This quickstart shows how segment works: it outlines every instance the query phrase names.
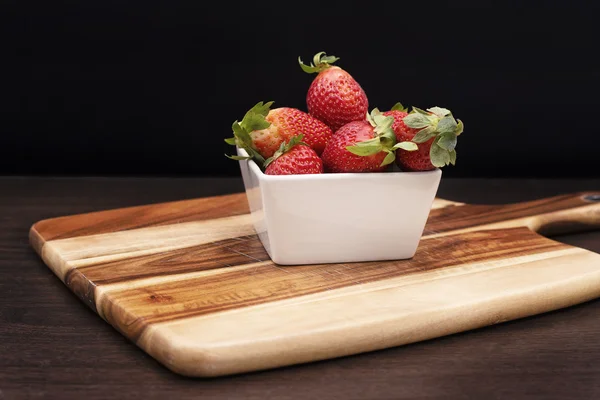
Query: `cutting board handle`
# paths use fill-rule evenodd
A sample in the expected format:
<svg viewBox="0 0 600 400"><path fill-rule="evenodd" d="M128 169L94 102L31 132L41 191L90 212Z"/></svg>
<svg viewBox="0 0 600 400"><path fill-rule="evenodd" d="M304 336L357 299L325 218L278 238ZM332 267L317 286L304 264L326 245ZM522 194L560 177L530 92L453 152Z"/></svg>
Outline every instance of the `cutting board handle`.
<svg viewBox="0 0 600 400"><path fill-rule="evenodd" d="M550 198L523 203L523 206L531 207L531 215L533 215L528 222L529 227L533 230L545 236L581 232L600 229L600 192L583 192L574 194L558 196Z"/></svg>

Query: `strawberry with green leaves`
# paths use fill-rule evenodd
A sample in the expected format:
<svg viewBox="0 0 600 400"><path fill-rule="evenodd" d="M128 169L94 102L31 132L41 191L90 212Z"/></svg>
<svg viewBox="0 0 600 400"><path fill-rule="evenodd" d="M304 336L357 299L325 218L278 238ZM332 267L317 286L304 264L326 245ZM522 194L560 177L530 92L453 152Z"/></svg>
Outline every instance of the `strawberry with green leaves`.
<svg viewBox="0 0 600 400"><path fill-rule="evenodd" d="M282 143L286 143L295 136L304 134L304 142L319 154L323 151L327 142L333 133L329 127L322 122L306 113L294 108L285 107L270 109L273 102L260 102L247 112L241 122L235 121L232 126L234 137L225 140L228 144L237 146L246 150L251 158L255 159L261 165L278 150ZM230 156L234 159L241 159L241 156Z"/></svg>
<svg viewBox="0 0 600 400"><path fill-rule="evenodd" d="M460 120L455 120L450 111L444 108L436 107L429 108L425 111L413 106L413 111L409 113L399 102L389 111L382 114L395 119L392 127L398 141L409 141L418 144L418 151L408 151L398 149L396 156L396 164L405 171L426 171L451 164L454 165L456 161L456 151L457 137L463 132L464 126Z"/></svg>
<svg viewBox="0 0 600 400"><path fill-rule="evenodd" d="M403 149L407 151L417 151L417 145L409 141L397 142L392 126L394 119L383 115L375 108L367 117L367 121L355 121L342 126L329 141L322 155L323 162L327 171L340 173L345 172L353 173L372 172L380 172L386 169L395 159L397 149Z"/></svg>
<svg viewBox="0 0 600 400"><path fill-rule="evenodd" d="M285 175L308 174L318 174L323 173L323 163L315 151L305 143L302 143L303 135L299 135L294 137L288 142L281 144L280 148L276 151L272 157L266 160L265 165L266 169L264 174L271 175Z"/></svg>
<svg viewBox="0 0 600 400"><path fill-rule="evenodd" d="M324 122L335 132L344 125L350 122L364 120L364 116L368 111L368 99L363 89L349 73L339 67L331 65L340 58L328 56L323 52L319 52L314 56L313 61L310 65L306 65L298 58L299 64L304 72L318 74L310 86L306 98L309 114Z"/></svg>

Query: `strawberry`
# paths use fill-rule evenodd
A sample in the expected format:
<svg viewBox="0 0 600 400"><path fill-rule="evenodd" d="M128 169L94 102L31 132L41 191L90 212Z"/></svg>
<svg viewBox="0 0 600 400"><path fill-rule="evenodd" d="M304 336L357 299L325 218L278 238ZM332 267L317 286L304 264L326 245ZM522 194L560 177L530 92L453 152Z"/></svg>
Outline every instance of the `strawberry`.
<svg viewBox="0 0 600 400"><path fill-rule="evenodd" d="M367 121L355 121L342 126L334 135L328 143L322 155L323 162L327 171L332 172L379 172L385 170L387 165L394 161L396 149L403 148L408 151L417 149L417 145L411 142L398 143L392 128L393 118L384 116L375 108L371 114L367 114Z"/></svg>
<svg viewBox="0 0 600 400"><path fill-rule="evenodd" d="M268 175L282 175L305 174L318 174L323 173L323 162L314 150L306 144L302 142L303 135L299 135L294 137L288 142L282 144L272 157L265 161L265 173Z"/></svg>
<svg viewBox="0 0 600 400"><path fill-rule="evenodd" d="M305 143L312 147L319 155L323 151L327 142L333 133L329 127L322 122L306 113L294 108L283 107L270 110L271 102L266 103L260 102L247 112L241 122L235 121L232 126L234 137L224 140L229 144L243 148L249 153L250 157L256 159L261 165L278 150L282 143L288 142L292 137L303 134ZM234 159L240 159L240 156L230 156Z"/></svg>
<svg viewBox="0 0 600 400"><path fill-rule="evenodd" d="M418 150L409 152L402 149L397 149L396 160L398 166L407 171L423 171L430 170L450 164L454 165L456 161L456 150L457 138L462 132L464 128L462 121L454 119L450 111L446 109L438 107L429 108L426 112L413 106L413 112L408 114L399 102L391 110L382 114L395 118L392 127L398 141L411 141L418 144Z"/></svg>
<svg viewBox="0 0 600 400"><path fill-rule="evenodd" d="M318 73L309 88L306 99L309 113L329 126L334 132L347 123L355 121L363 121L365 115L368 111L368 100L364 91L354 78L347 72L336 66L331 65L340 58L332 56L326 56L324 51L315 55L311 64L307 66L298 58L301 68L308 73Z"/></svg>

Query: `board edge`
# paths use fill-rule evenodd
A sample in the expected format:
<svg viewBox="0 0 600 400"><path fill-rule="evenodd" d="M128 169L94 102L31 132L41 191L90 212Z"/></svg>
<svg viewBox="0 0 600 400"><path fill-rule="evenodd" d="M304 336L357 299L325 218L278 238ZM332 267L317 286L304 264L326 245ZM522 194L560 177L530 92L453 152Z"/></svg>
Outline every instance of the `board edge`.
<svg viewBox="0 0 600 400"><path fill-rule="evenodd" d="M39 223L47 220L43 220L35 223L30 227L29 232L29 242L31 246L41 258L42 256L42 251L43 247L46 242L42 235L38 231L37 227Z"/></svg>

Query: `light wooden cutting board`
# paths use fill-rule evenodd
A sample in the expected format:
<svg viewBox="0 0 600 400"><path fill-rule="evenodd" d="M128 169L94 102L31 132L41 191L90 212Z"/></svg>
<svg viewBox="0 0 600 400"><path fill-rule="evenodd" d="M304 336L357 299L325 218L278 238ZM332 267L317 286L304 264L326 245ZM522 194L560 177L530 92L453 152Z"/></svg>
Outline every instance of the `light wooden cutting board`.
<svg viewBox="0 0 600 400"><path fill-rule="evenodd" d="M254 233L244 194L152 205L44 220L35 224L30 231L30 243L56 275L91 308L129 339L173 371L190 376L218 376L337 357L424 340L561 308L600 297L600 255L547 239L533 231L553 233L590 229L600 227L599 194L582 193L505 206L468 205L436 199L416 256L412 260L300 266L277 266L271 262Z"/></svg>

